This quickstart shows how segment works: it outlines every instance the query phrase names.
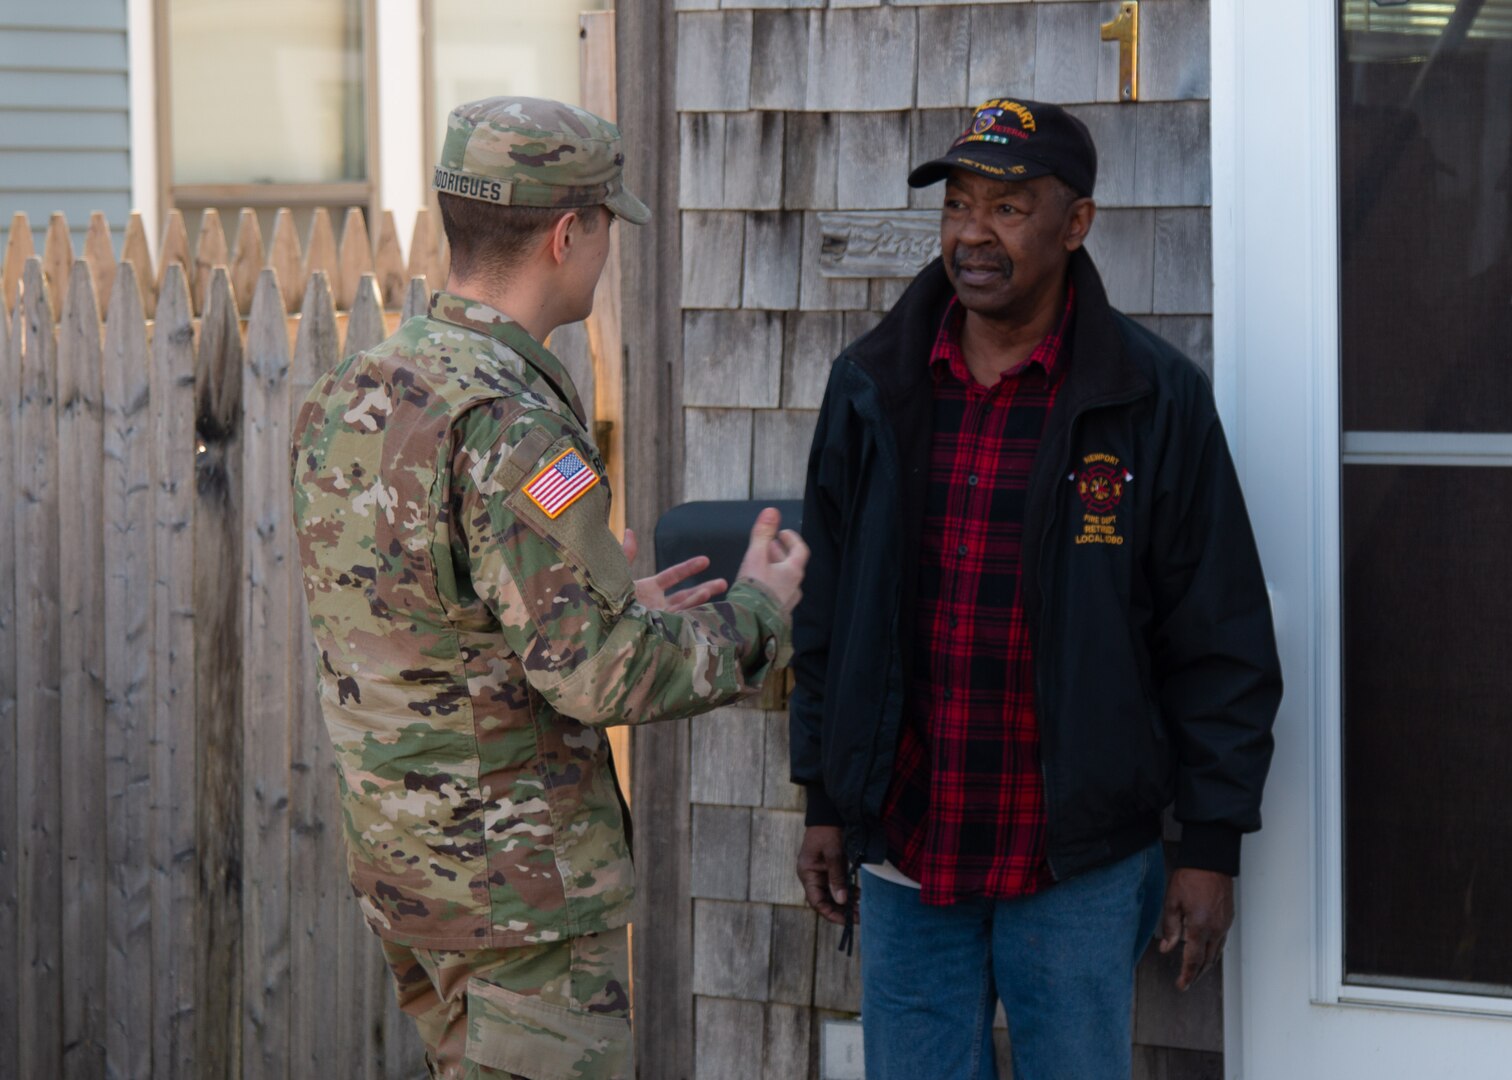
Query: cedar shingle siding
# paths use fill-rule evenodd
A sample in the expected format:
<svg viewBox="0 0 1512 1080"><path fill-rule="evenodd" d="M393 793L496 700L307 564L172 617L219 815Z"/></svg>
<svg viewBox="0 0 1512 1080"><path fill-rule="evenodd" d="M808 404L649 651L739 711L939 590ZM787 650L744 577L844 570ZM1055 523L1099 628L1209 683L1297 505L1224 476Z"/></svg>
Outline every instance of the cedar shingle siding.
<svg viewBox="0 0 1512 1080"><path fill-rule="evenodd" d="M934 210L940 189L910 190L904 181L910 164L942 152L963 128L971 105L989 96L1018 96L1066 103L1089 125L1099 148L1098 217L1089 242L1116 304L1212 370L1208 4L1202 0L1143 0L1139 103L1117 103L1118 46L1100 41L1099 24L1117 14L1109 2L849 3L833 0L679 0L676 85L679 132L685 499L790 497L801 494L808 444L831 359L897 298L908 279L827 278L820 273L820 212ZM804 905L791 868L802 831L802 794L788 782L786 716L732 708L691 723L691 866L695 1073L699 1080L799 1080L818 1076L819 1027L825 1016L851 1016L859 1009L859 963L836 950L839 929L818 921ZM1221 973L1179 998L1172 987L1176 963L1151 954L1139 973L1135 1023L1137 1079L1195 1080L1222 1076ZM1004 1077L1008 1076L1006 1033L1000 1034Z"/></svg>

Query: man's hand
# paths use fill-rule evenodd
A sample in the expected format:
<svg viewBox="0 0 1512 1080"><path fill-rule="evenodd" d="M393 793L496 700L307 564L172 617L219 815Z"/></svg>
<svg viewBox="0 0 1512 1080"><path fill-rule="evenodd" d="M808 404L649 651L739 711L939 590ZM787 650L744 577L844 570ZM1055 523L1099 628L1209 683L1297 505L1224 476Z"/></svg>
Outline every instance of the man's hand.
<svg viewBox="0 0 1512 1080"><path fill-rule="evenodd" d="M832 923L843 925L845 921L845 910L850 900L846 882L846 865L842 829L837 826L808 826L805 832L797 861L797 873L809 905L821 916Z"/></svg>
<svg viewBox="0 0 1512 1080"><path fill-rule="evenodd" d="M1184 941L1181 970L1176 983L1177 990L1185 991L1218 962L1234 917L1233 878L1217 872L1182 867L1173 873L1166 892L1161 923L1160 953L1170 953L1180 941Z"/></svg>
<svg viewBox="0 0 1512 1080"><path fill-rule="evenodd" d="M739 569L738 578L752 580L772 593L785 614L790 614L801 597L801 583L810 551L796 531L779 529L781 515L775 508L767 507L760 512L751 530L749 546Z"/></svg>
<svg viewBox="0 0 1512 1080"><path fill-rule="evenodd" d="M715 579L669 595L667 590L708 568L710 561L707 556L697 556L675 565L653 576L635 580L637 600L648 609L677 612L709 602L727 589L728 585L724 578ZM622 544L627 560L633 563L638 552L638 541L633 531L627 527Z"/></svg>

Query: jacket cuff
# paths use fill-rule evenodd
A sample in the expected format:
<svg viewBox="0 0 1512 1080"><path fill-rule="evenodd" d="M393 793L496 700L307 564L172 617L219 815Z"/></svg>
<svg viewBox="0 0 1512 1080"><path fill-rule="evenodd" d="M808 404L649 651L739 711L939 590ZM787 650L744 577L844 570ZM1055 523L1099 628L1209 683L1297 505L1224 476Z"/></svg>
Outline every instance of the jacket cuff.
<svg viewBox="0 0 1512 1080"><path fill-rule="evenodd" d="M765 586L750 578L739 578L734 588L743 587L750 591L751 597L742 599L751 609L755 616L762 635L759 645L762 654L772 669L784 668L790 665L793 653L791 618L784 613L774 594Z"/></svg>
<svg viewBox="0 0 1512 1080"><path fill-rule="evenodd" d="M829 797L820 783L806 784L807 804L805 815L805 826L843 826L843 819L837 807Z"/></svg>
<svg viewBox="0 0 1512 1080"><path fill-rule="evenodd" d="M1233 877L1239 874L1241 835L1240 830L1231 826L1215 823L1183 823L1182 838L1179 849L1177 862L1180 867L1213 871Z"/></svg>

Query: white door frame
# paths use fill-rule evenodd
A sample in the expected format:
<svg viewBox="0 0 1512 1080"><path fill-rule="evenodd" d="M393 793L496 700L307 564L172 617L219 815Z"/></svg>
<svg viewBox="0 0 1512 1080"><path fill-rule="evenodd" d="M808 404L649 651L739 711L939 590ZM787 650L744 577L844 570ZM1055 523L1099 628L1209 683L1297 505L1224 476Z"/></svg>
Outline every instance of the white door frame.
<svg viewBox="0 0 1512 1080"><path fill-rule="evenodd" d="M1342 966L1340 545L1337 170L1337 0L1228 0L1211 6L1215 381L1219 405L1237 460L1271 589L1287 691L1276 726L1276 754L1265 798L1263 832L1246 839L1239 891L1240 920L1231 939L1225 979L1226 1072L1230 1080L1312 1077L1346 1080L1430 1076L1487 1076L1512 1054L1512 1000L1344 985Z"/></svg>

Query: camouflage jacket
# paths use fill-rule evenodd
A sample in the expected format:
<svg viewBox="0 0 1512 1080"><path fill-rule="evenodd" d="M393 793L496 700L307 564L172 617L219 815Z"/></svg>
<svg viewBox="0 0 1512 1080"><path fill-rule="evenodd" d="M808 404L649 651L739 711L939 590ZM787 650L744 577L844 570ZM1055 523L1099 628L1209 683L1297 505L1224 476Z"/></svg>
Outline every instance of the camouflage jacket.
<svg viewBox="0 0 1512 1080"><path fill-rule="evenodd" d="M789 652L787 622L770 595L751 582L738 582L723 601L673 615L639 605L626 559L606 524L610 495L575 387L559 361L503 315L476 302L438 292L427 317L412 318L378 348L348 358L312 389L299 414L292 441L294 512L319 671L322 707L338 762L352 883L371 926L384 938L410 946L448 949L509 947L601 931L627 922L634 888L623 813L602 725L687 717L755 689Z"/></svg>

